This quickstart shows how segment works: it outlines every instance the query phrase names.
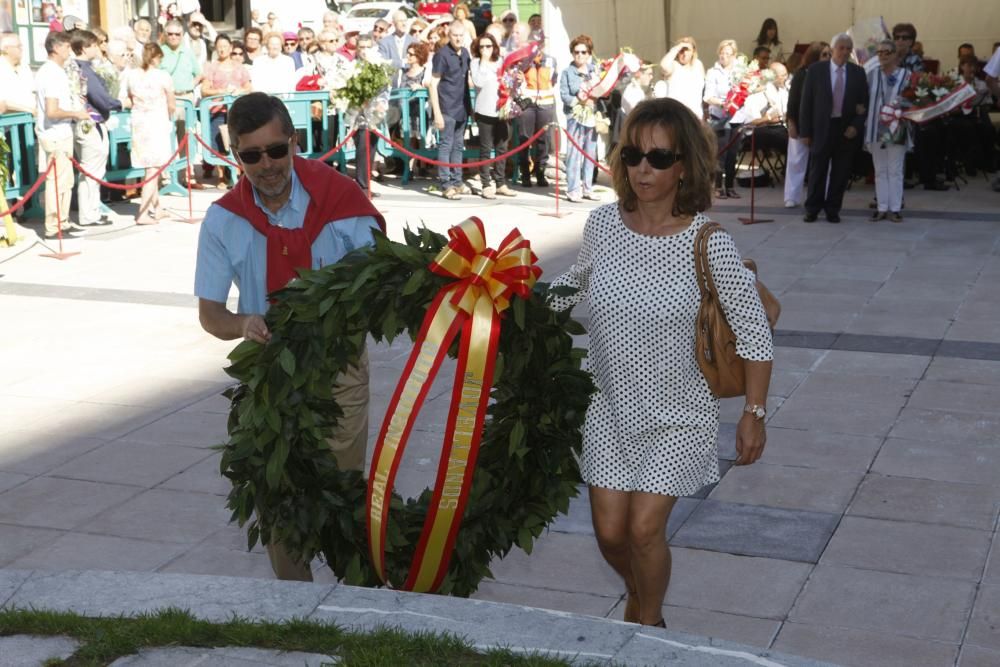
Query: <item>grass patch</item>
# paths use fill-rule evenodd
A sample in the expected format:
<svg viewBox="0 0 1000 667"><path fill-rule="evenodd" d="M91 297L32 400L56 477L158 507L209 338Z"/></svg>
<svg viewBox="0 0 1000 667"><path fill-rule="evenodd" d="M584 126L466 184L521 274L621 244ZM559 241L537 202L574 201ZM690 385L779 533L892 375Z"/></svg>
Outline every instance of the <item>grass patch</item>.
<svg viewBox="0 0 1000 667"><path fill-rule="evenodd" d="M186 610L168 608L157 612L133 617L91 618L72 613L22 609L0 609L0 636L16 635L69 636L82 643L77 651L67 659L50 661L45 664L69 667L87 667L108 665L117 658L135 653L145 648L177 646L202 647L247 647L326 654L340 659L340 664L352 666L387 666L406 665L423 666L466 665L488 667L514 666L549 667L568 665L564 660L539 655L519 654L503 649L478 652L462 639L453 636L430 633L409 633L394 629L381 629L370 632L345 631L337 626L298 619L281 622L251 621L236 617L224 623L214 623L196 619Z"/></svg>

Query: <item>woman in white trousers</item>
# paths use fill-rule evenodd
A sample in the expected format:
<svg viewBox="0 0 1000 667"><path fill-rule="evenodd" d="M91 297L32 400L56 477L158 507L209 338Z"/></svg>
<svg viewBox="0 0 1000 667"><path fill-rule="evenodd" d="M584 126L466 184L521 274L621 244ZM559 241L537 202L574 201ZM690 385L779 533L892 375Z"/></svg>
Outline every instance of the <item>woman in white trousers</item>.
<svg viewBox="0 0 1000 667"><path fill-rule="evenodd" d="M784 203L786 208L795 208L805 201L805 178L809 155L809 148L798 139L798 116L807 68L818 60L830 60L831 50L829 44L817 41L812 43L804 54L800 67L795 72L790 85L786 117L789 137L786 160L786 169L784 185Z"/></svg>
<svg viewBox="0 0 1000 667"><path fill-rule="evenodd" d="M906 122L897 118L894 124L885 122L881 113L884 107L892 104L906 86L907 80L906 71L898 67L894 42L885 39L876 47L879 66L868 71L869 97L869 106L865 132L865 148L871 153L874 165L877 207L871 218L872 222L887 219L893 222L902 222L901 210L903 193L904 161L907 139Z"/></svg>

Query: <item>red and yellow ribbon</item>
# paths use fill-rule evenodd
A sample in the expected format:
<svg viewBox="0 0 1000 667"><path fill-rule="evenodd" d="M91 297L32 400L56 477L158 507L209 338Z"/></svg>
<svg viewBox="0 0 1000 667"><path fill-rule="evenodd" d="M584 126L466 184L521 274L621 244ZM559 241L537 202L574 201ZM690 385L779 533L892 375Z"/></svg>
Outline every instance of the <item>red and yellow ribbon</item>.
<svg viewBox="0 0 1000 667"><path fill-rule="evenodd" d="M487 247L483 223L474 217L448 231L451 240L430 265L430 271L456 279L441 289L428 308L417 340L388 407L376 448L369 477L367 503L370 553L377 575L386 583L385 550L386 525L393 484L409 436L422 403L455 336L461 335L456 376L435 487L424 525L403 589L421 592L435 591L445 576L468 497L492 383L502 312L508 307L513 294L527 299L541 271L527 241L515 228L496 251Z"/></svg>

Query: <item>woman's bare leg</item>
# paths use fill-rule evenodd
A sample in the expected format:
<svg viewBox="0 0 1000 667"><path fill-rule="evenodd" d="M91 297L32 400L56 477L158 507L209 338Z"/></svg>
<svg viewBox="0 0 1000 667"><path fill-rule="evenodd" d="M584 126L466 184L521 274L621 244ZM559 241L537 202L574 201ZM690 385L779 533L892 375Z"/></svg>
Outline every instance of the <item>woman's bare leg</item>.
<svg viewBox="0 0 1000 667"><path fill-rule="evenodd" d="M657 625L662 619L662 608L671 575L671 555L666 539L667 521L676 501L676 497L643 492L634 492L629 494L628 525L628 551L631 558L630 569L634 577L640 605L640 622L645 625Z"/></svg>
<svg viewBox="0 0 1000 667"><path fill-rule="evenodd" d="M632 559L629 551L628 534L629 492L620 491L591 486L589 492L594 530L600 551L607 562L624 579L627 590L633 594L636 590L635 580L632 570ZM627 609L626 620L634 622L638 620L638 610ZM636 618L629 618L633 610Z"/></svg>
<svg viewBox="0 0 1000 667"><path fill-rule="evenodd" d="M144 184L141 189L140 208L136 220L146 223L154 221L153 214L158 198L159 178L152 178L152 174L156 172L156 168L147 168L145 174L145 179L153 179Z"/></svg>

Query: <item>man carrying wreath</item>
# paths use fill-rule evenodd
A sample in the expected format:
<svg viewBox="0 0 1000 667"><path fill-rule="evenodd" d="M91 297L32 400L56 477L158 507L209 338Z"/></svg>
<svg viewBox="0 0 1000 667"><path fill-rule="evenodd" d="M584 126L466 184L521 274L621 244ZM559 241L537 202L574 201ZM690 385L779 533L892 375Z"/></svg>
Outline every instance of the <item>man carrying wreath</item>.
<svg viewBox="0 0 1000 667"><path fill-rule="evenodd" d="M296 134L288 111L280 99L260 92L238 97L229 110L228 126L232 150L244 174L237 185L209 208L200 231L195 278L195 293L199 298L199 320L204 330L223 340L244 339L266 344L272 337L264 318L268 305L267 295L285 286L301 267L317 269L337 262L350 251L373 243L372 230L385 228L384 220L353 181L322 162L296 157ZM336 378L333 397L344 412L329 442L341 470L362 469L365 463L368 426L368 359L363 353L357 364ZM310 565L295 558L280 543L266 545L273 569L278 579L312 581ZM233 283L240 289L236 313L228 309L226 302Z"/></svg>

